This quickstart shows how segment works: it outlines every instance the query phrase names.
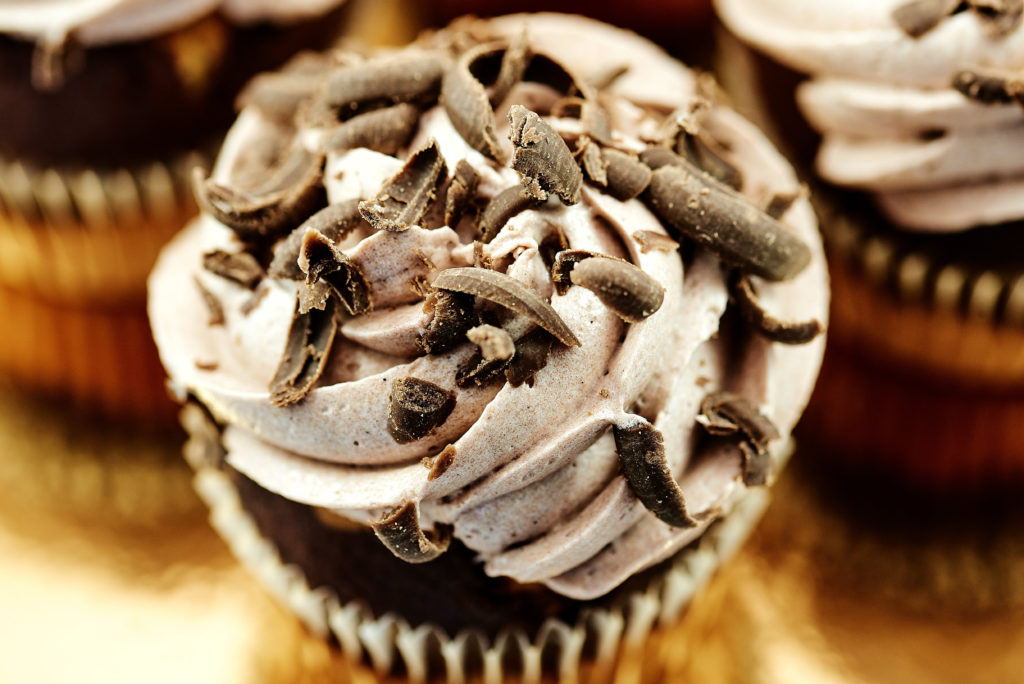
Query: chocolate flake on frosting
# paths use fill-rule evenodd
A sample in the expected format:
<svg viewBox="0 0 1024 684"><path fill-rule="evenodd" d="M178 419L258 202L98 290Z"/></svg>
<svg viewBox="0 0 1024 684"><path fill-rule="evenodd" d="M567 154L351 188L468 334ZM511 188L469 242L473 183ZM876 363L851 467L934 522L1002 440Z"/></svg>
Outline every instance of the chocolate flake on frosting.
<svg viewBox="0 0 1024 684"><path fill-rule="evenodd" d="M652 175L651 169L633 156L612 148L605 148L601 152L606 165L608 193L620 201L627 201L640 195L649 185Z"/></svg>
<svg viewBox="0 0 1024 684"><path fill-rule="evenodd" d="M222 304L218 298L206 287L198 277L194 277L193 280L200 294L208 313L207 325L211 327L216 326L222 326L226 321Z"/></svg>
<svg viewBox="0 0 1024 684"><path fill-rule="evenodd" d="M445 207L443 219L444 225L454 228L459 223L465 210L475 197L479 181L479 177L474 168L463 158L457 163L451 183L448 188L445 200Z"/></svg>
<svg viewBox="0 0 1024 684"><path fill-rule="evenodd" d="M278 243L274 248L273 259L267 273L272 277L291 280L301 280L305 278L305 274L298 265L298 261L306 233L312 229L322 234L328 239L336 243L343 239L363 222L359 209L359 199L354 199L331 204L316 212L291 232L286 239Z"/></svg>
<svg viewBox="0 0 1024 684"><path fill-rule="evenodd" d="M446 472L452 464L457 453L456 446L449 444L435 457L430 467L430 471L428 475L428 481L434 481Z"/></svg>
<svg viewBox="0 0 1024 684"><path fill-rule="evenodd" d="M768 313L761 304L750 277L737 271L731 275L729 286L731 294L745 320L755 329L769 340L786 344L804 344L809 342L822 332L822 325L817 319L798 322L784 322Z"/></svg>
<svg viewBox="0 0 1024 684"><path fill-rule="evenodd" d="M434 535L428 535L421 530L419 523L418 506L410 502L390 511L372 525L375 534L388 549L400 559L410 563L424 563L435 559L446 551L450 543L451 529L442 525Z"/></svg>
<svg viewBox="0 0 1024 684"><path fill-rule="evenodd" d="M546 365L555 338L543 328L536 328L516 341L515 347L516 351L511 361L504 371L506 379L512 387L520 387L524 382L532 386L533 376Z"/></svg>
<svg viewBox="0 0 1024 684"><path fill-rule="evenodd" d="M635 265L626 261L606 256L582 260L569 272L571 282L592 291L608 308L625 321L632 323L639 323L657 311L662 306L665 290L655 279Z"/></svg>
<svg viewBox="0 0 1024 684"><path fill-rule="evenodd" d="M811 260L810 250L804 242L742 196L680 159L678 165L668 165L655 170L647 192L651 207L668 224L713 252L728 264L737 266L773 281L789 280L799 274Z"/></svg>
<svg viewBox="0 0 1024 684"><path fill-rule="evenodd" d="M492 108L500 105L508 95L512 88L522 80L526 70L530 63L531 55L524 32L512 42L502 55L499 72L492 88L489 100Z"/></svg>
<svg viewBox="0 0 1024 684"><path fill-rule="evenodd" d="M322 84L322 74L300 73L284 71L259 74L246 85L235 101L236 109L240 111L246 107L253 106L269 118L284 122L291 123L301 104L314 97Z"/></svg>
<svg viewBox="0 0 1024 684"><path fill-rule="evenodd" d="M550 277L556 291L560 295L564 295L573 284L570 276L575 265L582 261L599 255L593 251L565 249L557 253L551 268Z"/></svg>
<svg viewBox="0 0 1024 684"><path fill-rule="evenodd" d="M368 148L384 154L393 155L406 144L416 129L420 118L420 112L418 108L408 103L400 103L392 106L363 113L353 117L342 123L327 135L322 147L329 152L358 148Z"/></svg>
<svg viewBox="0 0 1024 684"><path fill-rule="evenodd" d="M411 377L396 378L391 384L388 412L387 431L397 443L407 443L423 438L446 420L455 406L455 395L431 382Z"/></svg>
<svg viewBox="0 0 1024 684"><path fill-rule="evenodd" d="M509 137L515 148L512 166L521 176L527 190L538 200L546 200L549 192L554 192L566 204L572 205L579 201L582 182L582 173L565 142L550 125L533 112L518 104L511 107L508 114L510 125Z"/></svg>
<svg viewBox="0 0 1024 684"><path fill-rule="evenodd" d="M297 301L283 355L270 385L270 398L273 405L279 407L289 406L301 400L312 388L323 372L337 330L336 309L333 298L328 298L324 310L314 308L304 313L299 313Z"/></svg>
<svg viewBox="0 0 1024 684"><path fill-rule="evenodd" d="M679 243L666 235L652 231L642 230L633 232L632 236L640 245L641 253L647 253L651 251L664 251L669 252L679 249Z"/></svg>
<svg viewBox="0 0 1024 684"><path fill-rule="evenodd" d="M967 6L986 22L990 36L997 38L1005 37L1017 29L1021 24L1022 14L1024 14L1024 0L968 0Z"/></svg>
<svg viewBox="0 0 1024 684"><path fill-rule="evenodd" d="M441 101L454 128L469 145L486 156L496 161L503 162L503 156L496 133L492 107L484 86L474 75L472 69L475 62L486 57L491 57L503 48L493 45L480 46L462 54L444 75L441 88Z"/></svg>
<svg viewBox="0 0 1024 684"><path fill-rule="evenodd" d="M511 218L523 211L537 207L542 203L534 197L523 186L512 186L503 190L490 199L480 217L478 226L481 242L489 243Z"/></svg>
<svg viewBox="0 0 1024 684"><path fill-rule="evenodd" d="M1024 81L1019 76L1005 72L999 71L979 69L964 69L955 74L952 86L966 97L985 104L1007 104L1013 102L1024 105Z"/></svg>
<svg viewBox="0 0 1024 684"><path fill-rule="evenodd" d="M223 278L230 280L248 289L254 289L263 277L263 271L255 257L246 252L232 253L217 249L203 254L202 263L204 269Z"/></svg>
<svg viewBox="0 0 1024 684"><path fill-rule="evenodd" d="M652 425L645 421L630 427L613 426L613 435L622 473L631 490L646 508L667 524L676 527L693 527L697 523L687 512L684 497L669 468L665 455L663 435Z"/></svg>
<svg viewBox="0 0 1024 684"><path fill-rule="evenodd" d="M780 437L779 431L773 423L759 411L758 406L748 399L729 392L715 392L707 395L702 402L697 420L711 435L728 435L741 434L745 440L739 445L743 456L743 482L748 486L758 486L766 484L770 465L770 455L767 448L769 442Z"/></svg>
<svg viewBox="0 0 1024 684"><path fill-rule="evenodd" d="M425 354L437 354L445 352L462 342L466 333L478 320L474 307L473 295L445 290L435 290L426 299L424 310L433 314L417 340L417 345Z"/></svg>
<svg viewBox="0 0 1024 684"><path fill-rule="evenodd" d="M307 275L306 282L307 286L314 286L320 281L328 284L345 306L350 315L359 315L372 310L373 305L365 279L357 266L327 237L314 229L309 229L304 237L299 260L299 266ZM301 306L303 311L309 307Z"/></svg>
<svg viewBox="0 0 1024 684"><path fill-rule="evenodd" d="M412 154L398 174L388 181L376 198L359 204L360 214L377 230L402 231L419 224L438 195L442 183L447 177L447 167L436 141L432 139L427 145Z"/></svg>
<svg viewBox="0 0 1024 684"><path fill-rule="evenodd" d="M936 27L939 23L952 14L961 4L961 0L912 0L896 7L892 13L892 17L896 24L908 35L912 37L919 37Z"/></svg>
<svg viewBox="0 0 1024 684"><path fill-rule="evenodd" d="M579 340L549 303L522 283L506 274L491 270L472 267L459 267L444 270L437 275L433 284L435 288L465 293L491 301L529 319L549 332L567 346L580 346Z"/></svg>
<svg viewBox="0 0 1024 684"><path fill-rule="evenodd" d="M446 66L439 54L420 51L409 51L395 55L340 67L328 77L326 96L327 104L339 110L340 118L346 119L355 114L382 106L407 102L429 101L436 95Z"/></svg>

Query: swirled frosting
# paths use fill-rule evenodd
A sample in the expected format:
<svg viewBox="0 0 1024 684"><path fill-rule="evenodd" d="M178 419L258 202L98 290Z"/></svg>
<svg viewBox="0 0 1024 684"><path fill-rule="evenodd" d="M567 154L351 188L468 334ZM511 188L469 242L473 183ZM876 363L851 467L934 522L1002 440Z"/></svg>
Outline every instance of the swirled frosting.
<svg viewBox="0 0 1024 684"><path fill-rule="evenodd" d="M267 0L6 0L0 4L0 32L45 44L59 45L73 35L76 41L85 45L104 44L144 39L182 27L218 10L231 21L242 24L269 22L286 24L321 15L340 5L343 0L290 0L286 2L271 2Z"/></svg>
<svg viewBox="0 0 1024 684"><path fill-rule="evenodd" d="M277 372L303 282L267 277L255 292L201 267L202 254L240 251L239 235L206 212L165 250L150 280L150 311L154 334L174 388L201 400L222 425L228 464L272 492L371 525L398 507L415 505L421 529L445 529L480 556L486 573L544 585L578 600L599 596L693 541L745 493L743 449L735 440L710 438L697 423L703 399L724 389L748 399L778 430L776 445L786 438L809 397L823 350L822 335L803 345L772 342L738 318L730 305L726 270L713 252L689 243L684 258L645 199L619 200L593 180L583 183L579 201L570 205L552 195L507 218L488 242L482 243L471 211L452 227L423 219L403 230L371 230L367 224L335 243L366 283L373 310L341 317L326 365L315 387L296 404L275 407L267 387ZM434 52L456 60L466 45L527 43L530 53L553 57L581 83L611 80L595 96L610 123L607 145L633 156L659 138L666 116L698 99L695 75L638 36L578 17L534 14L456 26L396 56ZM528 382L515 386L504 379L460 386L455 376L479 352L467 338L442 353L424 354L417 342L434 314L423 304L424 284L473 264L511 277L548 303L579 344L553 341L547 362ZM546 113L541 117L564 139L580 143L582 121L569 115L551 116L552 101L562 97L551 85L524 81L512 87L494 109L499 158L484 155L457 130L452 103L423 104L412 134L395 156L364 148L327 151L323 182L331 207L355 199L372 202L411 154L435 145L449 170L468 162L479 180L475 192L480 207L527 180L500 158L513 156L506 113L515 104ZM627 322L593 290L577 285L556 291L545 251L553 243L630 261L664 294L659 308L640 322ZM743 195L759 207L799 188L792 171L755 128L725 106L710 105L702 122L743 175ZM623 476L613 430L652 426L664 439L664 456L693 520L688 526L671 526L645 508ZM782 217L783 228L810 246L810 264L786 282L758 281L761 304L779 319L826 321L828 288L820 242L810 205L799 192ZM455 399L448 415L424 437L399 441L388 429L391 388L403 377L433 383ZM236 185L262 155L261 142L292 130L254 105L244 110L226 140L211 182ZM315 152L328 138L307 112L295 137ZM517 316L499 319L512 338L535 325ZM208 302L218 302L213 326ZM525 127L510 137L528 138Z"/></svg>
<svg viewBox="0 0 1024 684"><path fill-rule="evenodd" d="M943 232L1024 218L1024 162L1014 153L1024 136L1024 119L1020 105L1011 101L986 103L970 98L954 87L954 80L967 69L1014 74L1024 66L1024 32L1018 23L1000 32L987 12L973 10L968 3L918 3L940 13L919 32L900 25L897 13L912 3L907 0L869 0L853 3L800 0L716 0L721 19L740 37L787 66L812 76L797 89L798 104L808 121L823 137L816 164L821 177L836 184L870 191L894 223L909 230Z"/></svg>

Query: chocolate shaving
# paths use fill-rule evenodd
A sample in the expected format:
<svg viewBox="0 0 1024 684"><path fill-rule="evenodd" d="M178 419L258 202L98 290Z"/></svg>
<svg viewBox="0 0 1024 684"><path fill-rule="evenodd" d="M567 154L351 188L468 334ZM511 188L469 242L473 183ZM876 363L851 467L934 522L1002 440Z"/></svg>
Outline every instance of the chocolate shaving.
<svg viewBox="0 0 1024 684"><path fill-rule="evenodd" d="M268 271L270 277L292 280L301 280L305 278L305 274L297 264L306 233L310 230L318 232L334 243L341 241L362 223L362 218L358 210L359 200L353 199L329 205L312 215L289 234L287 238L279 243L274 250L273 259Z"/></svg>
<svg viewBox="0 0 1024 684"><path fill-rule="evenodd" d="M685 528L694 526L698 523L687 512L684 498L681 489L674 479L666 461L663 436L654 426L646 422L630 427L613 426L613 433L622 473L631 490L648 510L668 525Z"/></svg>
<svg viewBox="0 0 1024 684"><path fill-rule="evenodd" d="M768 205L766 206L765 211L770 217L777 220L781 218L803 194L803 190L791 191L793 192L777 193L773 194L769 201Z"/></svg>
<svg viewBox="0 0 1024 684"><path fill-rule="evenodd" d="M521 175L526 189L538 200L546 200L549 192L554 192L566 204L572 205L579 201L582 182L582 173L565 142L550 125L533 112L520 105L512 105L507 116L511 127L509 137L515 148L511 167Z"/></svg>
<svg viewBox="0 0 1024 684"><path fill-rule="evenodd" d="M627 201L640 195L648 186L652 177L652 173L649 167L634 157L615 149L605 148L602 152L607 171L607 189L609 194L621 201Z"/></svg>
<svg viewBox="0 0 1024 684"><path fill-rule="evenodd" d="M326 89L326 104L338 109L342 120L357 113L385 105L407 102L429 102L436 97L445 68L445 63L439 55L425 52L405 53L341 67L335 70L328 78Z"/></svg>
<svg viewBox="0 0 1024 684"><path fill-rule="evenodd" d="M1003 38L1016 30L1021 24L1022 14L1024 14L1024 0L969 0L967 4L976 14L984 20L987 26L989 35L995 38Z"/></svg>
<svg viewBox="0 0 1024 684"><path fill-rule="evenodd" d="M552 335L542 328L536 328L515 342L515 353L510 364L506 367L504 371L507 382L513 387L518 387L525 382L531 384L536 373L546 365L554 339Z"/></svg>
<svg viewBox="0 0 1024 684"><path fill-rule="evenodd" d="M478 318L474 310L474 300L472 295L444 290L436 290L427 297L424 307L426 311L432 312L432 316L417 340L417 346L426 354L441 354L462 342L467 331L477 323Z"/></svg>
<svg viewBox="0 0 1024 684"><path fill-rule="evenodd" d="M531 56L524 32L504 50L498 75L491 90L489 101L493 109L501 104L505 99L513 87L521 81L530 62Z"/></svg>
<svg viewBox="0 0 1024 684"><path fill-rule="evenodd" d="M322 82L322 75L283 71L259 74L248 83L236 99L235 104L236 110L240 111L247 107L254 107L267 117L282 122L291 123L300 106L306 101L315 96Z"/></svg>
<svg viewBox="0 0 1024 684"><path fill-rule="evenodd" d="M437 275L433 284L435 288L465 293L491 301L515 313L526 317L552 334L564 344L571 347L580 345L579 340L550 304L520 282L503 273L475 267L460 267L443 270Z"/></svg>
<svg viewBox="0 0 1024 684"><path fill-rule="evenodd" d="M483 324L469 329L466 334L467 338L479 348L482 358L487 361L506 361L512 358L515 352L514 341L507 331L499 327L487 324Z"/></svg>
<svg viewBox="0 0 1024 684"><path fill-rule="evenodd" d="M580 159L582 168L589 179L595 184L601 187L608 186L607 164L599 146L587 136L582 136L577 143L577 155Z"/></svg>
<svg viewBox="0 0 1024 684"><path fill-rule="evenodd" d="M731 294L745 320L762 335L771 341L794 345L808 343L821 333L823 328L820 322L815 319L798 322L783 322L771 315L762 306L750 277L737 271L732 274L729 285Z"/></svg>
<svg viewBox="0 0 1024 684"><path fill-rule="evenodd" d="M407 443L423 438L446 420L455 406L455 395L431 382L411 377L392 380L389 399L387 431L397 443Z"/></svg>
<svg viewBox="0 0 1024 684"><path fill-rule="evenodd" d="M655 146L657 147L649 147L640 153L640 161L653 170L656 170L666 166L675 165L679 165L679 156L667 148Z"/></svg>
<svg viewBox="0 0 1024 684"><path fill-rule="evenodd" d="M198 277L194 277L193 280L207 309L208 314L207 323L208 327L220 326L224 325L226 321L222 304L218 298L206 287Z"/></svg>
<svg viewBox="0 0 1024 684"><path fill-rule="evenodd" d="M716 254L725 262L774 281L792 279L810 263L810 249L802 240L752 204L747 199L695 168L687 169L688 163L680 159L681 165L664 166L654 171L647 194L650 204L657 215L674 228Z"/></svg>
<svg viewBox="0 0 1024 684"><path fill-rule="evenodd" d="M557 253L551 268L550 277L556 291L560 295L564 295L573 284L570 277L571 272L577 263L587 259L601 255L587 250L574 250L566 249Z"/></svg>
<svg viewBox="0 0 1024 684"><path fill-rule="evenodd" d="M199 370L206 372L211 372L217 370L219 367L219 363L216 361L206 361L197 359L194 362L195 367Z"/></svg>
<svg viewBox="0 0 1024 684"><path fill-rule="evenodd" d="M549 270L553 267L559 252L569 249L570 245L568 239L560 225L551 223L547 223L548 227L550 231L542 240L538 246L538 250L543 261Z"/></svg>
<svg viewBox="0 0 1024 684"><path fill-rule="evenodd" d="M767 417L761 414L757 405L748 399L729 392L714 392L706 396L701 404L698 421L712 435L742 435L745 441L739 445L743 456L743 481L746 486L758 486L766 484L771 462L770 455L767 448L769 442L780 437L778 429Z"/></svg>
<svg viewBox="0 0 1024 684"><path fill-rule="evenodd" d="M278 407L289 406L299 401L307 395L322 374L337 330L336 307L333 299L329 299L323 310L315 308L301 314L297 301L283 355L269 387L271 404Z"/></svg>
<svg viewBox="0 0 1024 684"><path fill-rule="evenodd" d="M230 253L219 249L203 254L202 263L204 269L223 278L230 280L248 289L254 289L263 277L263 271L255 257L246 252Z"/></svg>
<svg viewBox="0 0 1024 684"><path fill-rule="evenodd" d="M897 7L892 12L892 17L896 24L908 35L915 38L920 37L935 27L944 19L953 14L954 10L960 5L961 0L913 0Z"/></svg>
<svg viewBox="0 0 1024 684"><path fill-rule="evenodd" d="M444 225L454 228L459 222L466 208L474 199L479 182L479 177L475 170L466 160L462 159L457 164L454 172L452 181L447 191L443 221Z"/></svg>
<svg viewBox="0 0 1024 684"><path fill-rule="evenodd" d="M633 232L632 236L640 245L641 253L647 253L651 251L665 251L670 252L678 249L679 245L676 241L666 235L652 231L642 230Z"/></svg>
<svg viewBox="0 0 1024 684"><path fill-rule="evenodd" d="M198 204L216 219L236 232L243 240L258 241L279 236L314 211L323 200L322 185L323 156L312 154L300 146L293 146L291 152L264 183L251 190L234 189L205 178L201 169L195 169L193 177L193 188Z"/></svg>
<svg viewBox="0 0 1024 684"><path fill-rule="evenodd" d="M736 190L742 189L743 181L742 173L738 168L727 161L707 142L701 134L681 136L677 148L677 152L681 153L692 163L718 180Z"/></svg>
<svg viewBox="0 0 1024 684"><path fill-rule="evenodd" d="M665 291L658 281L635 265L626 261L604 256L582 260L570 272L571 282L592 291L604 304L623 320L632 323L638 323L655 313L662 305Z"/></svg>
<svg viewBox="0 0 1024 684"><path fill-rule="evenodd" d="M399 173L388 181L375 199L366 201L359 205L360 213L376 230L403 231L414 225L418 225L437 196L442 183L447 177L447 167L436 141L432 139L427 145L411 155Z"/></svg>
<svg viewBox="0 0 1024 684"><path fill-rule="evenodd" d="M433 462L428 475L428 481L433 481L442 476L448 469L454 461L457 451L455 445L449 444L436 456Z"/></svg>
<svg viewBox="0 0 1024 684"><path fill-rule="evenodd" d="M359 315L372 310L372 301L366 281L358 267L327 237L313 228L306 232L298 261L300 268L307 274L306 285L313 287L320 281L327 284L337 295L350 315ZM305 312L310 306L320 308L319 303L327 299L321 293L316 304L302 303L301 310Z"/></svg>
<svg viewBox="0 0 1024 684"><path fill-rule="evenodd" d="M959 71L954 77L952 86L966 97L985 104L1006 104L1014 102L1024 105L1024 81L1019 76L996 71L977 69L967 69Z"/></svg>
<svg viewBox="0 0 1024 684"><path fill-rule="evenodd" d="M523 211L537 207L542 203L521 186L512 186L500 192L491 199L480 216L478 228L480 235L480 241L486 244L492 240L511 218Z"/></svg>
<svg viewBox="0 0 1024 684"><path fill-rule="evenodd" d="M446 551L450 543L451 531L449 527L442 526L433 534L429 535L423 532L419 524L418 507L413 503L407 503L387 513L379 520L372 524L373 532L395 556L409 563L421 563L434 560Z"/></svg>
<svg viewBox="0 0 1024 684"><path fill-rule="evenodd" d="M458 368L456 374L456 383L458 387L464 388L474 384L478 386L484 386L502 377L502 373L509 364L509 359L485 359L480 352L476 352L467 362Z"/></svg>
<svg viewBox="0 0 1024 684"><path fill-rule="evenodd" d="M366 112L353 117L342 123L326 136L322 147L327 152L359 148L367 148L388 155L393 155L406 145L419 124L420 114L419 108L407 103L400 103L389 107Z"/></svg>
<svg viewBox="0 0 1024 684"><path fill-rule="evenodd" d="M464 53L447 71L444 75L441 87L441 99L446 112L454 128L469 145L486 156L499 162L504 160L495 129L493 110L484 86L472 73L471 67L476 60L495 55L501 48L494 45L483 45Z"/></svg>

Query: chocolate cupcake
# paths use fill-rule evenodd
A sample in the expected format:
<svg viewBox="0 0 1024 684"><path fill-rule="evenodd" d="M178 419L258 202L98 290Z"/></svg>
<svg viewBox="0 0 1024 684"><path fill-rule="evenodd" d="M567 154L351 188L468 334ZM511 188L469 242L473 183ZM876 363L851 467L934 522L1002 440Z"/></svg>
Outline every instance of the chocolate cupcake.
<svg viewBox="0 0 1024 684"><path fill-rule="evenodd" d="M150 279L150 316L161 357L181 398L191 398L182 415L199 491L213 509L212 520L241 559L314 630L332 636L352 658L367 657L381 671L403 669L412 680L482 671L491 680L549 670L571 678L586 668L609 669L630 650L641 652L643 670L657 681L660 657L643 649L654 629L676 623L683 606L755 523L816 377L824 343L829 288L814 215L791 170L754 127L713 99L711 86L640 37L581 17L545 14L463 22L402 49L364 57L340 52L325 59L314 90L287 100L299 88L287 74L268 79L230 131L211 177L195 179L203 214L164 250Z"/></svg>
<svg viewBox="0 0 1024 684"><path fill-rule="evenodd" d="M751 68L736 81L737 91L749 91L792 148L816 157L816 174L833 187L818 192L834 285L832 342L807 432L850 465L896 475L918 488L978 490L1019 480L1024 474L1021 420L1024 415L1024 268L1020 227L1024 209L1017 191L1024 171L1010 152L1024 127L1024 114L1014 100L1011 74L1024 59L1020 3L887 2L855 7L833 3L718 1L719 14L733 32L783 66L811 76L796 86L796 101L805 122L784 102L798 78L767 59L732 55L721 67L729 73L745 61Z"/></svg>
<svg viewBox="0 0 1024 684"><path fill-rule="evenodd" d="M196 212L188 183L193 166L207 164L207 155L233 118L233 102L241 87L259 70L278 66L302 48L327 46L340 22L341 0L329 0L279 8L248 1L188 3L81 2L7 3L0 10L0 206L0 310L9 326L0 345L0 371L22 384L76 400L80 405L112 415L174 415L159 387L162 373L147 331L144 308L145 279L161 246Z"/></svg>

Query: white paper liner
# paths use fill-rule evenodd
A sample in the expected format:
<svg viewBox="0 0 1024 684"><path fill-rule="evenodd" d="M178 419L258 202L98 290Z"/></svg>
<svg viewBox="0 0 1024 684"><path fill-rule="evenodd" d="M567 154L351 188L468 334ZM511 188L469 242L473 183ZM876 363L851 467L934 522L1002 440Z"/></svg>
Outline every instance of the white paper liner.
<svg viewBox="0 0 1024 684"><path fill-rule="evenodd" d="M403 666L410 682L428 682L429 665L439 654L444 663L444 675L429 680L457 684L464 682L483 664L481 676L484 684L502 684L507 681L541 682L543 653L547 660L554 649L559 682L584 681L582 667L585 663L602 682L612 671L621 654L641 649L654 629L674 624L689 601L710 579L715 569L730 557L749 535L770 501L768 488L750 489L725 517L713 523L696 543L676 554L669 569L651 582L647 588L628 597L625 608L602 608L585 611L573 626L553 617L544 622L533 639L522 629L503 631L493 640L477 630L464 629L453 636L434 624L412 625L391 612L375 618L359 601L343 604L327 587L310 588L300 568L283 563L274 544L263 536L247 512L230 477L210 463L192 457L195 488L210 509L210 522L249 571L286 607L293 611L313 633L323 638L332 633L350 662L366 661L381 676ZM780 446L772 458L780 469L794 449L791 439ZM512 674L504 671L502 663L510 654L522 669ZM593 659L582 656L588 646L594 654Z"/></svg>

